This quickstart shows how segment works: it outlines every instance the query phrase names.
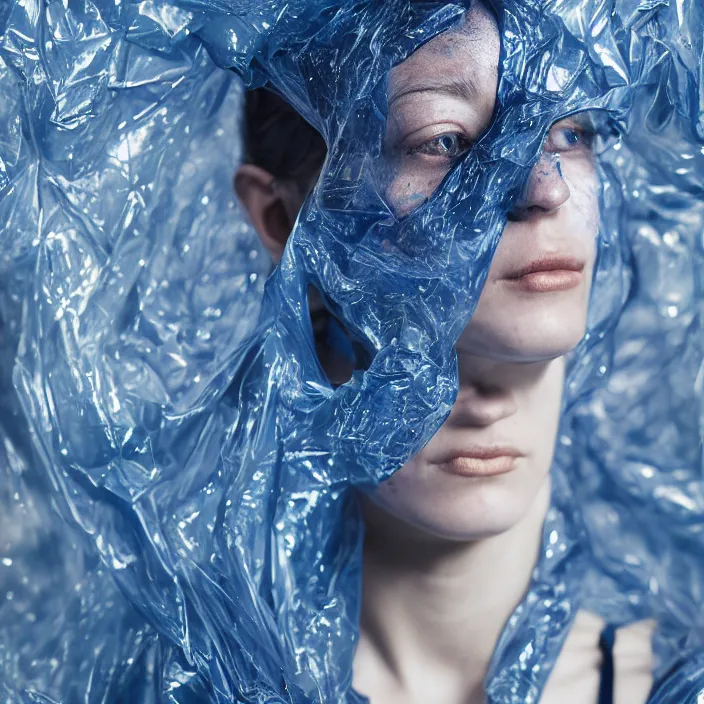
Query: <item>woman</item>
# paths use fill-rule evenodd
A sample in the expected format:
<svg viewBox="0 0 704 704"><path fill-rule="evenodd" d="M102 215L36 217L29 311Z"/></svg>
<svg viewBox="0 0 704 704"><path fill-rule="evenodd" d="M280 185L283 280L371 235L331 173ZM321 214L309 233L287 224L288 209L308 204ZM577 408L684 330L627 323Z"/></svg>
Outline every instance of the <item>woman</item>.
<svg viewBox="0 0 704 704"><path fill-rule="evenodd" d="M457 343L460 391L450 416L429 444L364 501L366 532L360 642L356 653L354 687L376 703L436 702L481 704L484 700L484 681L497 640L530 584L550 500L550 470L560 414L566 356L584 336L596 249L599 186L593 150L595 135L587 117L576 115L554 124L522 197L511 211L474 316ZM500 39L492 13L476 4L460 27L437 36L392 70L388 86L388 116L385 149L385 196L397 216L405 216L430 197L452 167L489 126L495 109ZM236 190L273 261L279 261L297 213L319 174L326 148L313 129L274 96L260 91L247 98L248 161L236 174ZM613 700L609 691L610 630L594 615L580 611L540 702L635 704L646 700L650 685L650 632L645 624L618 631L613 654L616 674ZM356 364L340 325L326 314L317 296L312 298L319 358L333 384L345 383Z"/></svg>

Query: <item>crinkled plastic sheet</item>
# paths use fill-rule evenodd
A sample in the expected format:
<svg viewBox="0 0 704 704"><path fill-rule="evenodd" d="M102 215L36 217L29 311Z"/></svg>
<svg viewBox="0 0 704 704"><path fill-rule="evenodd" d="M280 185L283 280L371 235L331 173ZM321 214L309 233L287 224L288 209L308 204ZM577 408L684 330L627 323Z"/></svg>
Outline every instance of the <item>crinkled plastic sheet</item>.
<svg viewBox="0 0 704 704"><path fill-rule="evenodd" d="M453 342L470 317L506 216L553 120L576 109L604 108L624 135L601 156L602 222L588 336L572 357L545 533L560 549L544 550L531 588L497 647L486 683L492 704L536 701L576 610L585 605L618 622L656 616L657 688L650 701L682 704L704 689L701 434L703 165L702 11L695 2L504 2L499 13L503 47L498 111L490 131L427 203L402 220L394 218L373 187L384 122L386 73L415 48L456 22L465 7L441 3L208 0L21 2L0 8L0 162L3 347L3 543L0 684L8 701L336 702L361 700L350 688L359 599L360 522L349 486L369 487L391 474L437 430L456 393ZM235 77L231 67L250 85L269 84L290 100L325 136L331 154L282 260L261 294L267 266L230 195L241 90ZM334 391L315 361L306 304L307 284L315 284L346 324L368 343L371 367ZM391 254L381 244L384 238L406 243Z"/></svg>
<svg viewBox="0 0 704 704"><path fill-rule="evenodd" d="M46 470L55 463L32 452L27 425L12 389L13 360L22 329L22 304L26 299L30 317L35 294L51 303L50 325L62 326L67 336L44 350L56 380L68 374L81 349L98 366L84 378L97 380L96 397L84 404L64 404L60 390L40 424L46 429L60 418L61 435L80 444L80 461L94 468L110 461L104 450L114 444L128 461L130 437L134 448L144 442L155 422L154 409L167 402L175 412L191 409L232 351L256 322L264 279L270 266L238 209L230 184L240 151L238 125L241 91L233 74L216 69L203 49L161 54L124 41L124 31L94 6L68 11L58 2L42 8L29 4L2 7L5 18L0 65L2 260L2 434L3 440L0 527L3 560L0 575L0 701L33 701L26 692L38 691L54 702L161 702L160 644L146 619L121 594L110 572L119 561L100 566L101 551L111 548L90 525L94 494L64 496L59 479ZM120 438L103 426L102 403L124 418ZM122 467L124 485L139 489L134 462ZM91 351L88 339L98 331L108 345ZM138 402L131 405L128 390L137 391ZM90 532L84 540L75 522ZM29 336L22 346L36 346Z"/></svg>

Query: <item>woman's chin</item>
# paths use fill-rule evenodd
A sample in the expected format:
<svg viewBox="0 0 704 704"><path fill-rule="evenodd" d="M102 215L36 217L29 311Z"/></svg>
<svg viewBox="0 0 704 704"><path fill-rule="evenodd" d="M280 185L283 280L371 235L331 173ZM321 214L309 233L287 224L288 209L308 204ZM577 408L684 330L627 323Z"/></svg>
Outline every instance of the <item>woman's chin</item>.
<svg viewBox="0 0 704 704"><path fill-rule="evenodd" d="M418 528L426 533L444 541L469 543L488 539L508 532L521 520L522 514L515 515L489 516L477 516L468 521L466 516L456 521L450 521L445 517L439 518L439 520L417 525Z"/></svg>
<svg viewBox="0 0 704 704"><path fill-rule="evenodd" d="M393 488L382 485L372 500L381 512L396 519L421 535L443 541L472 542L489 538L505 533L517 525L530 509L545 477L536 473L520 472L520 476L512 477L508 475L480 480L439 475L433 483L417 483L410 478L397 482Z"/></svg>
<svg viewBox="0 0 704 704"><path fill-rule="evenodd" d="M503 362L526 363L551 360L568 354L579 344L585 333L585 322L579 315L571 320L556 318L547 321L543 319L534 322L528 318L517 320L512 324L485 326L473 331L471 335L464 334L457 345L458 352Z"/></svg>
<svg viewBox="0 0 704 704"><path fill-rule="evenodd" d="M468 515L467 510L454 512L446 504L445 511L438 513L420 510L395 513L397 518L432 539L453 542L474 542L487 539L507 532L517 525L526 513L527 506L504 506L499 510L476 511ZM385 507L388 512L393 513L389 508Z"/></svg>

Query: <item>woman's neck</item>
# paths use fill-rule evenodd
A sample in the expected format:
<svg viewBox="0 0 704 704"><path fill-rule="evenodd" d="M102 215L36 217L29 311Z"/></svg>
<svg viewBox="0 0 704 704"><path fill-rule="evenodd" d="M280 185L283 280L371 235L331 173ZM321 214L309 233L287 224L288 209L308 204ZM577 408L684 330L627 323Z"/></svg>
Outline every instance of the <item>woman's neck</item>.
<svg viewBox="0 0 704 704"><path fill-rule="evenodd" d="M484 699L483 681L496 643L507 620L527 590L540 547L543 523L550 499L550 482L548 477L525 515L506 532L473 542L452 541L430 535L390 515L365 498L364 507L367 535L365 543L363 593L360 643L355 663L355 686L365 695L393 690L404 693L398 701L411 702L431 701L483 703ZM561 359L541 365L524 365L510 370L506 364L489 369L485 363L481 378L492 383L499 379L530 387L530 393L541 394L541 388L554 373L562 374Z"/></svg>

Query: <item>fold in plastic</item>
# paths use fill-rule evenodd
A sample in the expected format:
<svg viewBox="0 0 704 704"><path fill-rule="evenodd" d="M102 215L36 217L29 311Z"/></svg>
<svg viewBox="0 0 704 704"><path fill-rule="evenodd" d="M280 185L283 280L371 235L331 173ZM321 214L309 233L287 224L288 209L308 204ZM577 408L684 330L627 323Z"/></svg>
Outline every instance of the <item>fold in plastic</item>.
<svg viewBox="0 0 704 704"><path fill-rule="evenodd" d="M577 609L588 606L616 624L656 617L657 684L651 702L681 704L703 689L702 409L701 404L704 189L703 17L698 2L506 1L497 10L502 42L498 106L492 127L428 201L400 220L391 213L375 187L384 131L385 78L392 66L461 18L464 5L443 3L208 0L21 1L0 7L0 281L3 481L0 487L0 693L9 702L362 702L350 685L358 625L361 523L352 488L372 486L392 474L438 430L456 394L454 343L470 318L508 212L554 120L579 109L603 110L622 136L600 155L601 227L588 334L571 358L544 545L531 587L499 640L485 684L491 704L537 701ZM263 286L269 266L231 196L242 92L234 72L249 86L270 85L287 98L324 136L330 152L317 187L304 206L281 264ZM314 355L306 292L312 283L367 348L372 363L337 390L330 387ZM404 242L390 252L383 241Z"/></svg>

